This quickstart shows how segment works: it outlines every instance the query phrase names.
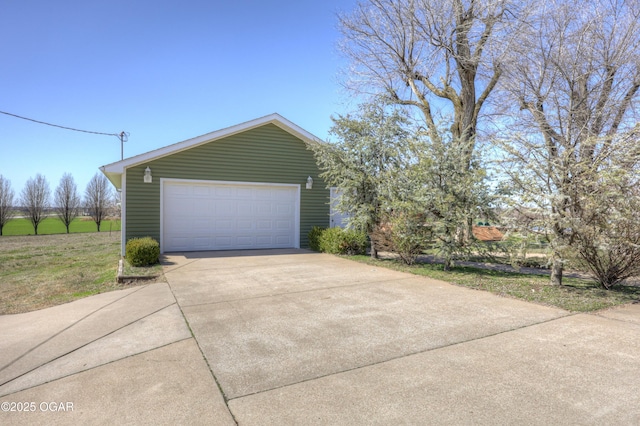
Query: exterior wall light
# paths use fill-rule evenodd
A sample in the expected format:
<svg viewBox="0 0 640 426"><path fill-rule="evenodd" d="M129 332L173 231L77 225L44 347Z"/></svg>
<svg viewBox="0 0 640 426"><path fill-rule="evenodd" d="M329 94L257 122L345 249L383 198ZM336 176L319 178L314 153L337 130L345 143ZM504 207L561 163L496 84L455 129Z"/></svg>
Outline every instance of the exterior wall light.
<svg viewBox="0 0 640 426"><path fill-rule="evenodd" d="M306 184L306 189L312 189L313 184L313 180L310 175L307 179Z"/></svg>
<svg viewBox="0 0 640 426"><path fill-rule="evenodd" d="M144 174L144 183L152 183L152 178L151 169L148 167L146 167Z"/></svg>

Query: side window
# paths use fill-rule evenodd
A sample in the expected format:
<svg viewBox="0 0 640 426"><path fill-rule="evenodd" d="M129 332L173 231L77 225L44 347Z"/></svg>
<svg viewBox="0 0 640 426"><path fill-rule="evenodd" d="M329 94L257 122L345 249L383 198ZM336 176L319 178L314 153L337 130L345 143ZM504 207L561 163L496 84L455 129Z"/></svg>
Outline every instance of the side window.
<svg viewBox="0 0 640 426"><path fill-rule="evenodd" d="M330 190L330 227L339 227L344 228L347 226L349 215L336 210L335 206L337 205L340 196L340 192L337 188L333 187Z"/></svg>

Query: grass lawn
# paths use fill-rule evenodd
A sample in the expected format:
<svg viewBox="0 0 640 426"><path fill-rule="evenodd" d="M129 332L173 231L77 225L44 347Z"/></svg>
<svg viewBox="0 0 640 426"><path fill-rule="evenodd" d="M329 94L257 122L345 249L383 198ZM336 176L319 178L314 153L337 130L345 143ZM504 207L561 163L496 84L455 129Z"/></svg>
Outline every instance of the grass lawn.
<svg viewBox="0 0 640 426"><path fill-rule="evenodd" d="M531 275L466 267L457 267L450 271L444 271L442 265L436 264L417 264L410 266L402 265L398 261L390 259L372 259L368 256L350 256L349 258L360 262L429 277L474 289L488 291L498 295L517 298L531 302L552 306L575 312L591 312L633 302L640 302L640 287L628 286L619 286L611 290L602 290L592 281L573 278L563 278L564 286L555 286L549 285L549 277L542 275Z"/></svg>
<svg viewBox="0 0 640 426"><path fill-rule="evenodd" d="M15 236L34 235L33 227L30 221L25 218L14 218L6 223L3 229L3 236ZM63 223L56 217L48 217L39 224L38 231L38 235L62 234L67 232ZM89 218L84 217L76 218L70 225L70 233L92 233L98 231L95 222ZM101 232L107 232L120 231L120 220L106 220L101 222Z"/></svg>
<svg viewBox="0 0 640 426"><path fill-rule="evenodd" d="M23 236L0 236L0 314L9 314L26 312L57 305L92 295L128 287L129 284L116 284L117 267L120 256L120 232L96 232L53 235Z"/></svg>

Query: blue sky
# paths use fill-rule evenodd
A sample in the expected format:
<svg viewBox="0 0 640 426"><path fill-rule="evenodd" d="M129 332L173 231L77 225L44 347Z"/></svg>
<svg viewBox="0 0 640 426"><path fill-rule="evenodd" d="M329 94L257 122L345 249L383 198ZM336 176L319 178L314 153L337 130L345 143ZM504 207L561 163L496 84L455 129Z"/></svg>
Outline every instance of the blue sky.
<svg viewBox="0 0 640 426"><path fill-rule="evenodd" d="M276 112L324 140L331 125L330 115L351 111L355 105L341 87L339 74L345 63L335 47L339 37L336 13L354 8L355 0L296 1L292 0L184 0L180 1L120 0L99 1L73 0L50 1L6 0L0 2L0 110L46 122L92 131L111 133L130 132L129 140L123 148L127 157ZM54 128L0 114L0 173L11 182L17 197L28 178L40 173L47 177L52 193L64 172L74 175L80 194L101 165L120 160L120 142L116 137L92 135Z"/></svg>

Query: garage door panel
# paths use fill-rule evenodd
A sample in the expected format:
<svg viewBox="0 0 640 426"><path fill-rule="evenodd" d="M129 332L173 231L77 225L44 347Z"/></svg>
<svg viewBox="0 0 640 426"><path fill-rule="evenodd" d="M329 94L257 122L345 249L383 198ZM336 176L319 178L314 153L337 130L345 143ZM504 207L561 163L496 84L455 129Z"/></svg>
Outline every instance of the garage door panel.
<svg viewBox="0 0 640 426"><path fill-rule="evenodd" d="M279 244L291 244L292 242L290 237L286 235L281 235L283 236L277 236L276 239L276 243Z"/></svg>
<svg viewBox="0 0 640 426"><path fill-rule="evenodd" d="M196 213L199 212L205 212L209 210L209 201L205 198L195 198L192 204L194 209Z"/></svg>
<svg viewBox="0 0 640 426"><path fill-rule="evenodd" d="M235 194L234 197L238 199L252 199L254 195L254 193L253 188L235 188L234 190Z"/></svg>
<svg viewBox="0 0 640 426"><path fill-rule="evenodd" d="M235 223L231 220L223 220L217 219L219 220L215 220L215 224L214 229L216 231L228 231L233 229L233 224Z"/></svg>
<svg viewBox="0 0 640 426"><path fill-rule="evenodd" d="M222 216L231 215L236 213L236 205L227 203L219 202L215 202L212 209L215 216ZM207 210L207 214L212 214L211 210Z"/></svg>
<svg viewBox="0 0 640 426"><path fill-rule="evenodd" d="M213 198L220 199L226 199L231 197L234 193L233 189L228 187L213 187L213 188L209 190Z"/></svg>
<svg viewBox="0 0 640 426"><path fill-rule="evenodd" d="M175 186L165 187L165 194L167 194L175 197L177 196L184 195L188 195L190 192L190 188L192 187L187 186L183 186L173 185Z"/></svg>
<svg viewBox="0 0 640 426"><path fill-rule="evenodd" d="M194 247L198 250L205 250L210 246L211 242L210 243L210 238L206 237L198 237L194 238Z"/></svg>
<svg viewBox="0 0 640 426"><path fill-rule="evenodd" d="M238 236L236 241L237 241L238 246L243 247L252 247L254 244L254 238L251 236Z"/></svg>
<svg viewBox="0 0 640 426"><path fill-rule="evenodd" d="M175 247L175 250L184 250L187 246L187 238L175 237L170 237L168 241L166 242L169 244L173 247Z"/></svg>
<svg viewBox="0 0 640 426"><path fill-rule="evenodd" d="M253 223L251 220L238 219L236 223L237 223L237 228L235 228L239 231L248 231L254 228Z"/></svg>
<svg viewBox="0 0 640 426"><path fill-rule="evenodd" d="M208 187L200 185L196 185L198 186L194 186L190 194L197 198L206 198L208 199L210 195L210 190Z"/></svg>
<svg viewBox="0 0 640 426"><path fill-rule="evenodd" d="M204 236L205 235L209 232L207 232L211 227L211 222L207 219L202 219L198 218L194 220L192 225L194 230L197 232L202 232Z"/></svg>
<svg viewBox="0 0 640 426"><path fill-rule="evenodd" d="M272 203L268 202L257 202L255 205L255 213L260 214L271 214L272 210Z"/></svg>
<svg viewBox="0 0 640 426"><path fill-rule="evenodd" d="M217 246L224 247L229 247L232 245L233 239L229 236L217 236L213 238L213 244Z"/></svg>
<svg viewBox="0 0 640 426"><path fill-rule="evenodd" d="M238 215L245 216L249 216L253 215L253 204L249 201L238 201L235 203L237 211L236 209L236 211Z"/></svg>
<svg viewBox="0 0 640 426"><path fill-rule="evenodd" d="M271 230L273 227L272 221L268 220L258 220L256 223L256 227L257 231L260 231Z"/></svg>
<svg viewBox="0 0 640 426"><path fill-rule="evenodd" d="M278 186L243 184L173 182L168 181L163 184L163 251L219 250L261 248L289 248L297 246L298 186Z"/></svg>
<svg viewBox="0 0 640 426"><path fill-rule="evenodd" d="M279 204L275 206L276 208L276 213L279 215L287 216L291 214L292 212L292 207L288 204Z"/></svg>
<svg viewBox="0 0 640 426"><path fill-rule="evenodd" d="M256 245L259 247L265 247L269 246L273 243L273 239L272 236L268 235L256 235Z"/></svg>
<svg viewBox="0 0 640 426"><path fill-rule="evenodd" d="M277 220L275 224L276 229L280 231L286 231L290 229L291 225L292 224L288 221L284 220Z"/></svg>

